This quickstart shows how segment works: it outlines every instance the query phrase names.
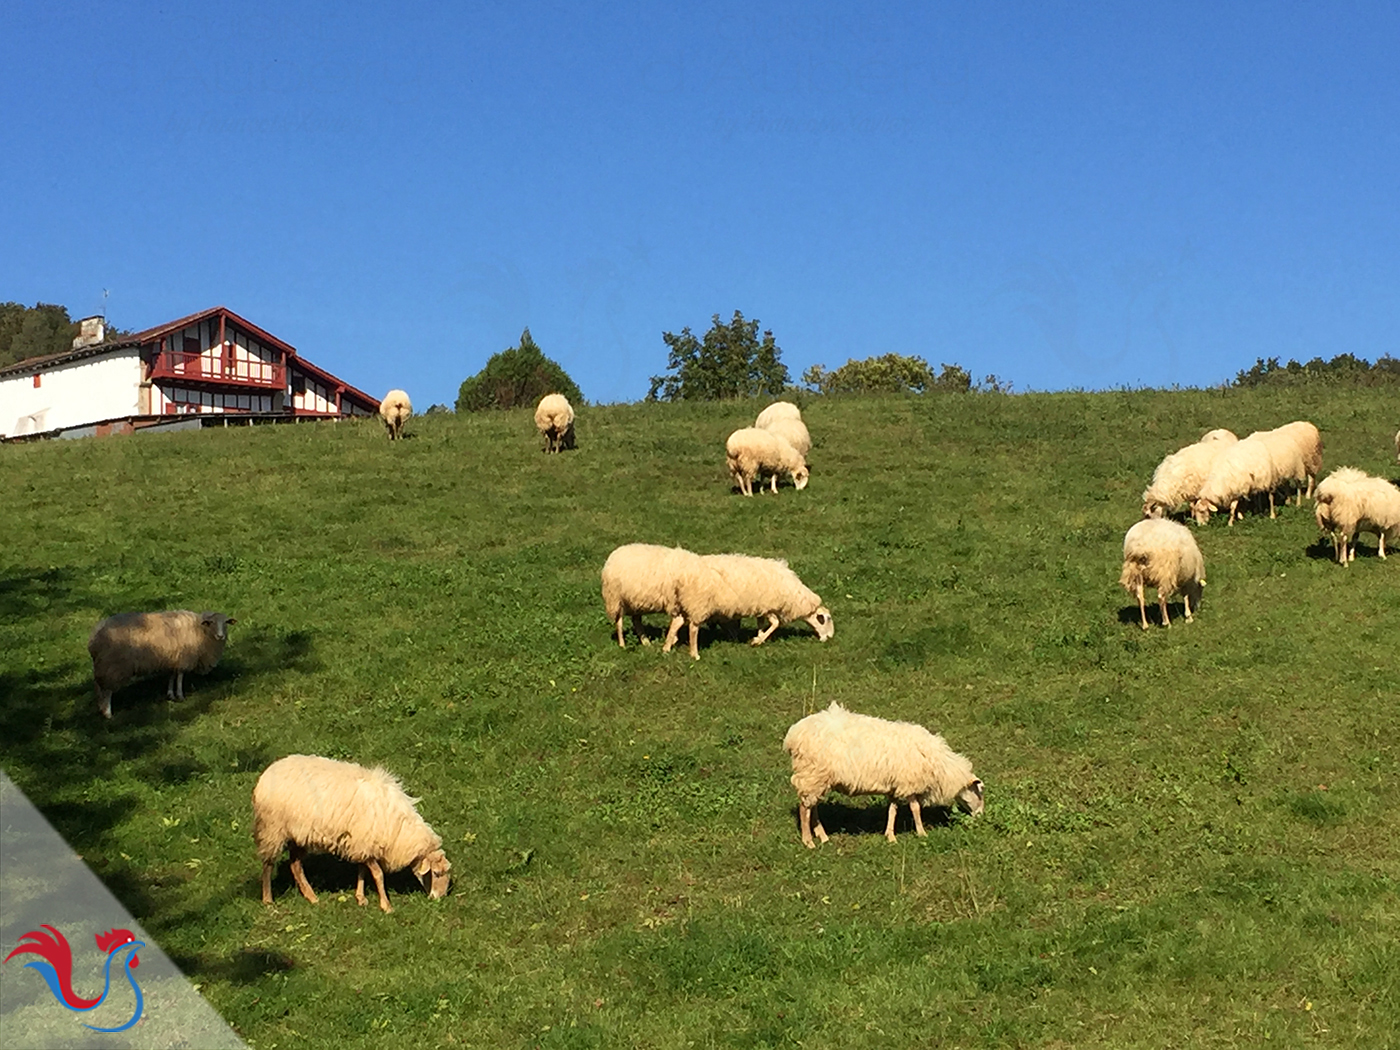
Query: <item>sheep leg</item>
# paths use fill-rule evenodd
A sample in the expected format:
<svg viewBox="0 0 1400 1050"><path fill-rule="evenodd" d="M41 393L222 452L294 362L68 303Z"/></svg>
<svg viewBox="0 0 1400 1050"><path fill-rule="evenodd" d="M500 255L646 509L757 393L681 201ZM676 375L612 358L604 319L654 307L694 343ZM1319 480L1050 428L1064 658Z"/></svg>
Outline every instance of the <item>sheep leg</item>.
<svg viewBox="0 0 1400 1050"><path fill-rule="evenodd" d="M897 841L894 829L896 820L898 803L892 799L889 803L887 824L885 835L888 841L893 842Z"/></svg>
<svg viewBox="0 0 1400 1050"><path fill-rule="evenodd" d="M921 818L921 808L918 798L911 798L909 803L914 822L916 834L921 837L927 836Z"/></svg>
<svg viewBox="0 0 1400 1050"><path fill-rule="evenodd" d="M1159 607L1161 611L1163 625L1167 627L1171 627L1168 611L1166 598L1164 598L1159 588L1158 599Z"/></svg>
<svg viewBox="0 0 1400 1050"><path fill-rule="evenodd" d="M357 871L356 898L358 905L363 906L367 903L367 899L364 893L364 885L366 865L360 864Z"/></svg>
<svg viewBox="0 0 1400 1050"><path fill-rule="evenodd" d="M290 871L302 895L312 904L318 904L317 897L305 877L302 867L302 859L305 851L300 847L293 845L290 849L291 858Z"/></svg>
<svg viewBox="0 0 1400 1050"><path fill-rule="evenodd" d="M696 621L691 621L688 628L689 634L689 648L692 659L697 661L699 660L698 645L699 625Z"/></svg>
<svg viewBox="0 0 1400 1050"><path fill-rule="evenodd" d="M382 868L376 859L369 859L366 864L375 882L379 898L379 906L382 911L388 913L393 910L388 900L384 885Z"/></svg>
<svg viewBox="0 0 1400 1050"><path fill-rule="evenodd" d="M111 719L111 699L113 695L111 691L104 691L101 686L95 683L95 694L98 710L104 718Z"/></svg>
<svg viewBox="0 0 1400 1050"><path fill-rule="evenodd" d="M775 495L778 491L778 475L776 472L771 475L771 490Z"/></svg>
<svg viewBox="0 0 1400 1050"><path fill-rule="evenodd" d="M1188 623L1193 622L1193 615L1191 607L1189 593L1183 592L1183 598L1185 609L1185 616Z"/></svg>
<svg viewBox="0 0 1400 1050"><path fill-rule="evenodd" d="M824 828L816 811L816 802L811 808L814 819L813 831L820 842L825 843L829 841L829 837Z"/></svg>
<svg viewBox="0 0 1400 1050"><path fill-rule="evenodd" d="M634 632L643 646L648 646L650 642L644 631L644 625L640 614L632 614L632 623Z"/></svg>
<svg viewBox="0 0 1400 1050"><path fill-rule="evenodd" d="M1381 530L1378 534L1378 554L1381 559L1386 559L1385 548L1385 531Z"/></svg>
<svg viewBox="0 0 1400 1050"><path fill-rule="evenodd" d="M1273 489L1271 489L1268 494L1270 510L1270 516L1271 520L1276 520L1276 508Z"/></svg>
<svg viewBox="0 0 1400 1050"><path fill-rule="evenodd" d="M1232 527L1236 517L1236 513L1239 502L1238 499L1231 501L1230 516L1227 525Z"/></svg>
<svg viewBox="0 0 1400 1050"><path fill-rule="evenodd" d="M669 625L665 642L663 646L663 652L670 652L678 640L680 628L686 621L686 617L681 614L676 614L672 619Z"/></svg>
<svg viewBox="0 0 1400 1050"><path fill-rule="evenodd" d="M810 849L815 849L815 843L812 836L811 825L812 808L799 803L800 821L800 825L803 844Z"/></svg>
<svg viewBox="0 0 1400 1050"><path fill-rule="evenodd" d="M167 700L172 702L175 698L175 690L176 676L173 672L169 677L167 687Z"/></svg>
<svg viewBox="0 0 1400 1050"><path fill-rule="evenodd" d="M618 643L621 648L626 648L624 639L623 628L623 624L625 617L620 614L616 622L616 631Z"/></svg>
<svg viewBox="0 0 1400 1050"><path fill-rule="evenodd" d="M768 613L769 625L767 629L760 632L750 643L753 647L763 644L772 634L780 624L780 618L772 613Z"/></svg>
<svg viewBox="0 0 1400 1050"><path fill-rule="evenodd" d="M185 698L183 692L183 671L176 671L176 694L179 700L183 701Z"/></svg>
<svg viewBox="0 0 1400 1050"><path fill-rule="evenodd" d="M1139 603L1142 629L1148 630L1149 626L1145 611L1145 604L1144 587L1143 583L1139 581L1136 587L1136 595Z"/></svg>
<svg viewBox="0 0 1400 1050"><path fill-rule="evenodd" d="M262 902L265 904L272 904L273 900L271 888L271 883L275 859L264 861L262 872Z"/></svg>

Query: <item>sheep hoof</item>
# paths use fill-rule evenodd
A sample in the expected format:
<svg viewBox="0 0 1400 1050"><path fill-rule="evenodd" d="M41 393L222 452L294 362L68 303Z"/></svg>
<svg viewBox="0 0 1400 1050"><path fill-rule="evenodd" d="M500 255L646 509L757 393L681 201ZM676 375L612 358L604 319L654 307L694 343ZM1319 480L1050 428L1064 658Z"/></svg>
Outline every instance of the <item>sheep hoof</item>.
<svg viewBox="0 0 1400 1050"><path fill-rule="evenodd" d="M803 844L809 849L815 849L815 842L809 838L804 840Z"/></svg>

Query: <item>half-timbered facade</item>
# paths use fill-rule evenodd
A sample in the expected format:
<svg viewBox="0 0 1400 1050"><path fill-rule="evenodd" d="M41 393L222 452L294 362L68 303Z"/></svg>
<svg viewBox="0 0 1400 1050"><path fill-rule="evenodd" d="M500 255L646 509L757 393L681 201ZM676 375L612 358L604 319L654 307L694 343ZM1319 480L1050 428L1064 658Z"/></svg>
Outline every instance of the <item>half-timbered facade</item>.
<svg viewBox="0 0 1400 1050"><path fill-rule="evenodd" d="M362 416L376 413L379 401L301 357L294 347L223 307L215 308L107 342L99 319L87 319L72 351L23 361L0 369L0 437L14 437L112 425L120 431L158 424L174 416L233 415L256 419Z"/></svg>

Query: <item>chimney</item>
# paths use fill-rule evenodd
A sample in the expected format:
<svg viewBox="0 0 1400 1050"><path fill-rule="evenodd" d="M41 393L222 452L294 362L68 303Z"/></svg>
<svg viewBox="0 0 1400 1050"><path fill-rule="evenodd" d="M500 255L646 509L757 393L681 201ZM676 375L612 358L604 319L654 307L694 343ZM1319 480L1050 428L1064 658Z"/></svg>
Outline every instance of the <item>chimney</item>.
<svg viewBox="0 0 1400 1050"><path fill-rule="evenodd" d="M72 345L74 350L102 343L105 338L105 320L101 315L81 319L79 333L74 339Z"/></svg>

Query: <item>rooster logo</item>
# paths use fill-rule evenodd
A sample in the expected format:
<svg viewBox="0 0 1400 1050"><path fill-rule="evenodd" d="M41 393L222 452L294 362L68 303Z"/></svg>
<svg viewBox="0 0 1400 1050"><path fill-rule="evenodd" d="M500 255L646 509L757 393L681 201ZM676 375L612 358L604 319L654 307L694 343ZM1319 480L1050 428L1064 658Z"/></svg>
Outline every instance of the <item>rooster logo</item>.
<svg viewBox="0 0 1400 1050"><path fill-rule="evenodd" d="M6 964L15 956L28 953L42 957L26 963L24 968L35 970L45 980L56 1000L68 1009L77 1012L92 1011L104 1002L111 988L111 971L114 959L129 948L131 953L121 971L133 989L136 999L135 1012L125 1024L112 1028L84 1025L94 1031L110 1033L124 1031L136 1023L143 1011L143 994L135 979L134 970L139 964L137 950L146 945L127 929L116 929L94 936L98 949L106 954L103 991L96 999L85 999L77 995L72 986L72 953L66 937L57 928L44 924L42 930L32 930L23 935L19 944L5 959Z"/></svg>

